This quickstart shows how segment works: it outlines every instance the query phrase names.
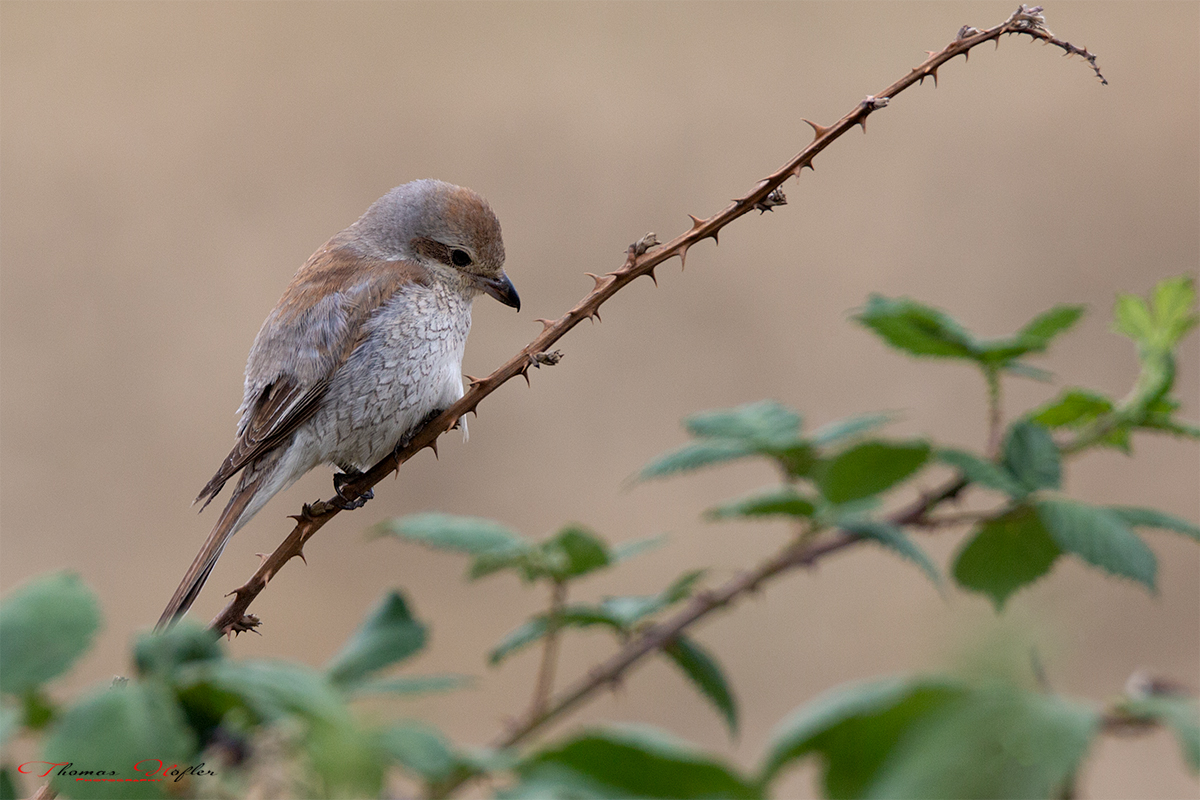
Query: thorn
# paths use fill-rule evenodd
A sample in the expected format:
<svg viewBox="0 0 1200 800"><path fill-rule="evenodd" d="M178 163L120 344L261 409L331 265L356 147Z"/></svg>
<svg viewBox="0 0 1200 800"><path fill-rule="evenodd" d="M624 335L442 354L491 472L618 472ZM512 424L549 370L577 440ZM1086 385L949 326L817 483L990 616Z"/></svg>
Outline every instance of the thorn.
<svg viewBox="0 0 1200 800"><path fill-rule="evenodd" d="M464 376L468 381L469 387L472 389L482 384L484 380L470 375L464 374Z"/></svg>
<svg viewBox="0 0 1200 800"><path fill-rule="evenodd" d="M937 69L932 69L927 72L928 75L932 77L935 86L935 90L938 86L938 78Z"/></svg>
<svg viewBox="0 0 1200 800"><path fill-rule="evenodd" d="M313 520L319 513L314 509L312 505L308 503L303 503L300 514L292 515L288 516L298 522L296 523L304 524Z"/></svg>
<svg viewBox="0 0 1200 800"><path fill-rule="evenodd" d="M432 440L425 446L432 450L435 456L435 459L439 459L438 449L437 442L436 438Z"/></svg>
<svg viewBox="0 0 1200 800"><path fill-rule="evenodd" d="M865 134L867 130L866 125L866 115L864 114L858 119L857 123L862 129L863 133Z"/></svg>
<svg viewBox="0 0 1200 800"><path fill-rule="evenodd" d="M299 557L307 567L307 561L302 549L294 554L295 557Z"/></svg>
<svg viewBox="0 0 1200 800"><path fill-rule="evenodd" d="M927 57L931 58L937 55L940 51L923 51L927 53Z"/></svg>
<svg viewBox="0 0 1200 800"><path fill-rule="evenodd" d="M802 121L810 125L814 130L814 140L823 137L830 129L830 127L822 126L807 119L803 119Z"/></svg>
<svg viewBox="0 0 1200 800"><path fill-rule="evenodd" d="M656 287L658 286L656 276L654 270L654 268L650 268L645 274L651 278L654 283Z"/></svg>
<svg viewBox="0 0 1200 800"><path fill-rule="evenodd" d="M528 360L522 367L519 371L519 373L526 381L527 387L531 387L531 384L528 372L529 368Z"/></svg>
<svg viewBox="0 0 1200 800"><path fill-rule="evenodd" d="M710 220L702 220L690 214L688 216L692 219L693 223L692 228L690 232L694 232L700 229L703 225L707 224ZM704 238L713 238L715 242L719 245L719 230L715 230L711 233L707 234Z"/></svg>
<svg viewBox="0 0 1200 800"><path fill-rule="evenodd" d="M685 245L680 248L678 254L681 260L681 271L685 270L686 261L686 257L689 246Z"/></svg>
<svg viewBox="0 0 1200 800"><path fill-rule="evenodd" d="M596 322L602 322L599 312L598 308L590 313L588 317L590 321L593 317Z"/></svg>
<svg viewBox="0 0 1200 800"><path fill-rule="evenodd" d="M260 562L259 569L263 566L269 557L269 554L263 553L256 553L254 554L260 558Z"/></svg>
<svg viewBox="0 0 1200 800"><path fill-rule="evenodd" d="M608 276L599 276L589 272L585 272L584 274L590 277L594 280L595 284L593 291L599 290L608 280Z"/></svg>
<svg viewBox="0 0 1200 800"><path fill-rule="evenodd" d="M553 321L541 318L539 318L534 320L535 322L539 322L543 324L543 332L551 328L556 323Z"/></svg>

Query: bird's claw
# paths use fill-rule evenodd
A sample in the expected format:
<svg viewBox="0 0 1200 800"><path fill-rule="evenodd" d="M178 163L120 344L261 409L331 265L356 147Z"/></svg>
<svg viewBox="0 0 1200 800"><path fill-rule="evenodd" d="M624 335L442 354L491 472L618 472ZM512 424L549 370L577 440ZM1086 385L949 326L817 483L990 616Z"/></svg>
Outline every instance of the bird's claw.
<svg viewBox="0 0 1200 800"><path fill-rule="evenodd" d="M336 497L330 500L330 505L346 511L354 510L362 507L374 497L373 489L368 488L353 498L347 497L344 491L347 485L361 477L362 473L357 472L353 473L336 473L333 478Z"/></svg>

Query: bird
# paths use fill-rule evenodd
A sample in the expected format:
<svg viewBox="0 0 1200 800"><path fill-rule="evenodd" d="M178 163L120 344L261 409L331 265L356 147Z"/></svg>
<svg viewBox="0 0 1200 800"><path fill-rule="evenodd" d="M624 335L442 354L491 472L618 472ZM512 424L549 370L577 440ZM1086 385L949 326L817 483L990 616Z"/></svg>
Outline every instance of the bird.
<svg viewBox="0 0 1200 800"><path fill-rule="evenodd" d="M504 270L505 253L500 224L487 201L474 190L427 178L398 186L373 203L358 220L326 241L297 272L257 334L247 360L241 415L233 448L196 499L204 507L240 472L227 504L158 621L156 630L164 630L189 611L230 538L273 497L318 465L331 464L343 471L334 476L335 490L347 509L363 504L370 494L348 501L340 491L347 482L391 453L428 420L464 396L461 367L474 298L483 293L519 311L520 297Z"/></svg>

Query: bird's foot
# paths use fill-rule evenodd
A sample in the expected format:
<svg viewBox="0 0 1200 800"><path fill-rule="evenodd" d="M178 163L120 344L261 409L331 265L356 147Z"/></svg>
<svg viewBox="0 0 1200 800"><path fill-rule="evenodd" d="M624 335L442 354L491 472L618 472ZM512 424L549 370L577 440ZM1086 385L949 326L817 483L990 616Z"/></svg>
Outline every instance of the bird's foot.
<svg viewBox="0 0 1200 800"><path fill-rule="evenodd" d="M337 496L331 500L330 504L342 510L353 510L363 507L367 501L374 498L373 489L368 489L352 498L347 496L344 491L349 484L361 477L363 473L355 471L335 473L333 480Z"/></svg>

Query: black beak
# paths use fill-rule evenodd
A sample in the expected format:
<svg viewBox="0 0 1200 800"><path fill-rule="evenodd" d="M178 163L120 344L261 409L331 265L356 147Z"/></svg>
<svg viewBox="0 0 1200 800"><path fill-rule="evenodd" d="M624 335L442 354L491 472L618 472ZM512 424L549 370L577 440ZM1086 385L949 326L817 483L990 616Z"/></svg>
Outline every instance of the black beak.
<svg viewBox="0 0 1200 800"><path fill-rule="evenodd" d="M480 289L503 304L515 308L518 312L520 308L520 298L515 288L505 273L501 272L498 276L492 278L476 277Z"/></svg>

